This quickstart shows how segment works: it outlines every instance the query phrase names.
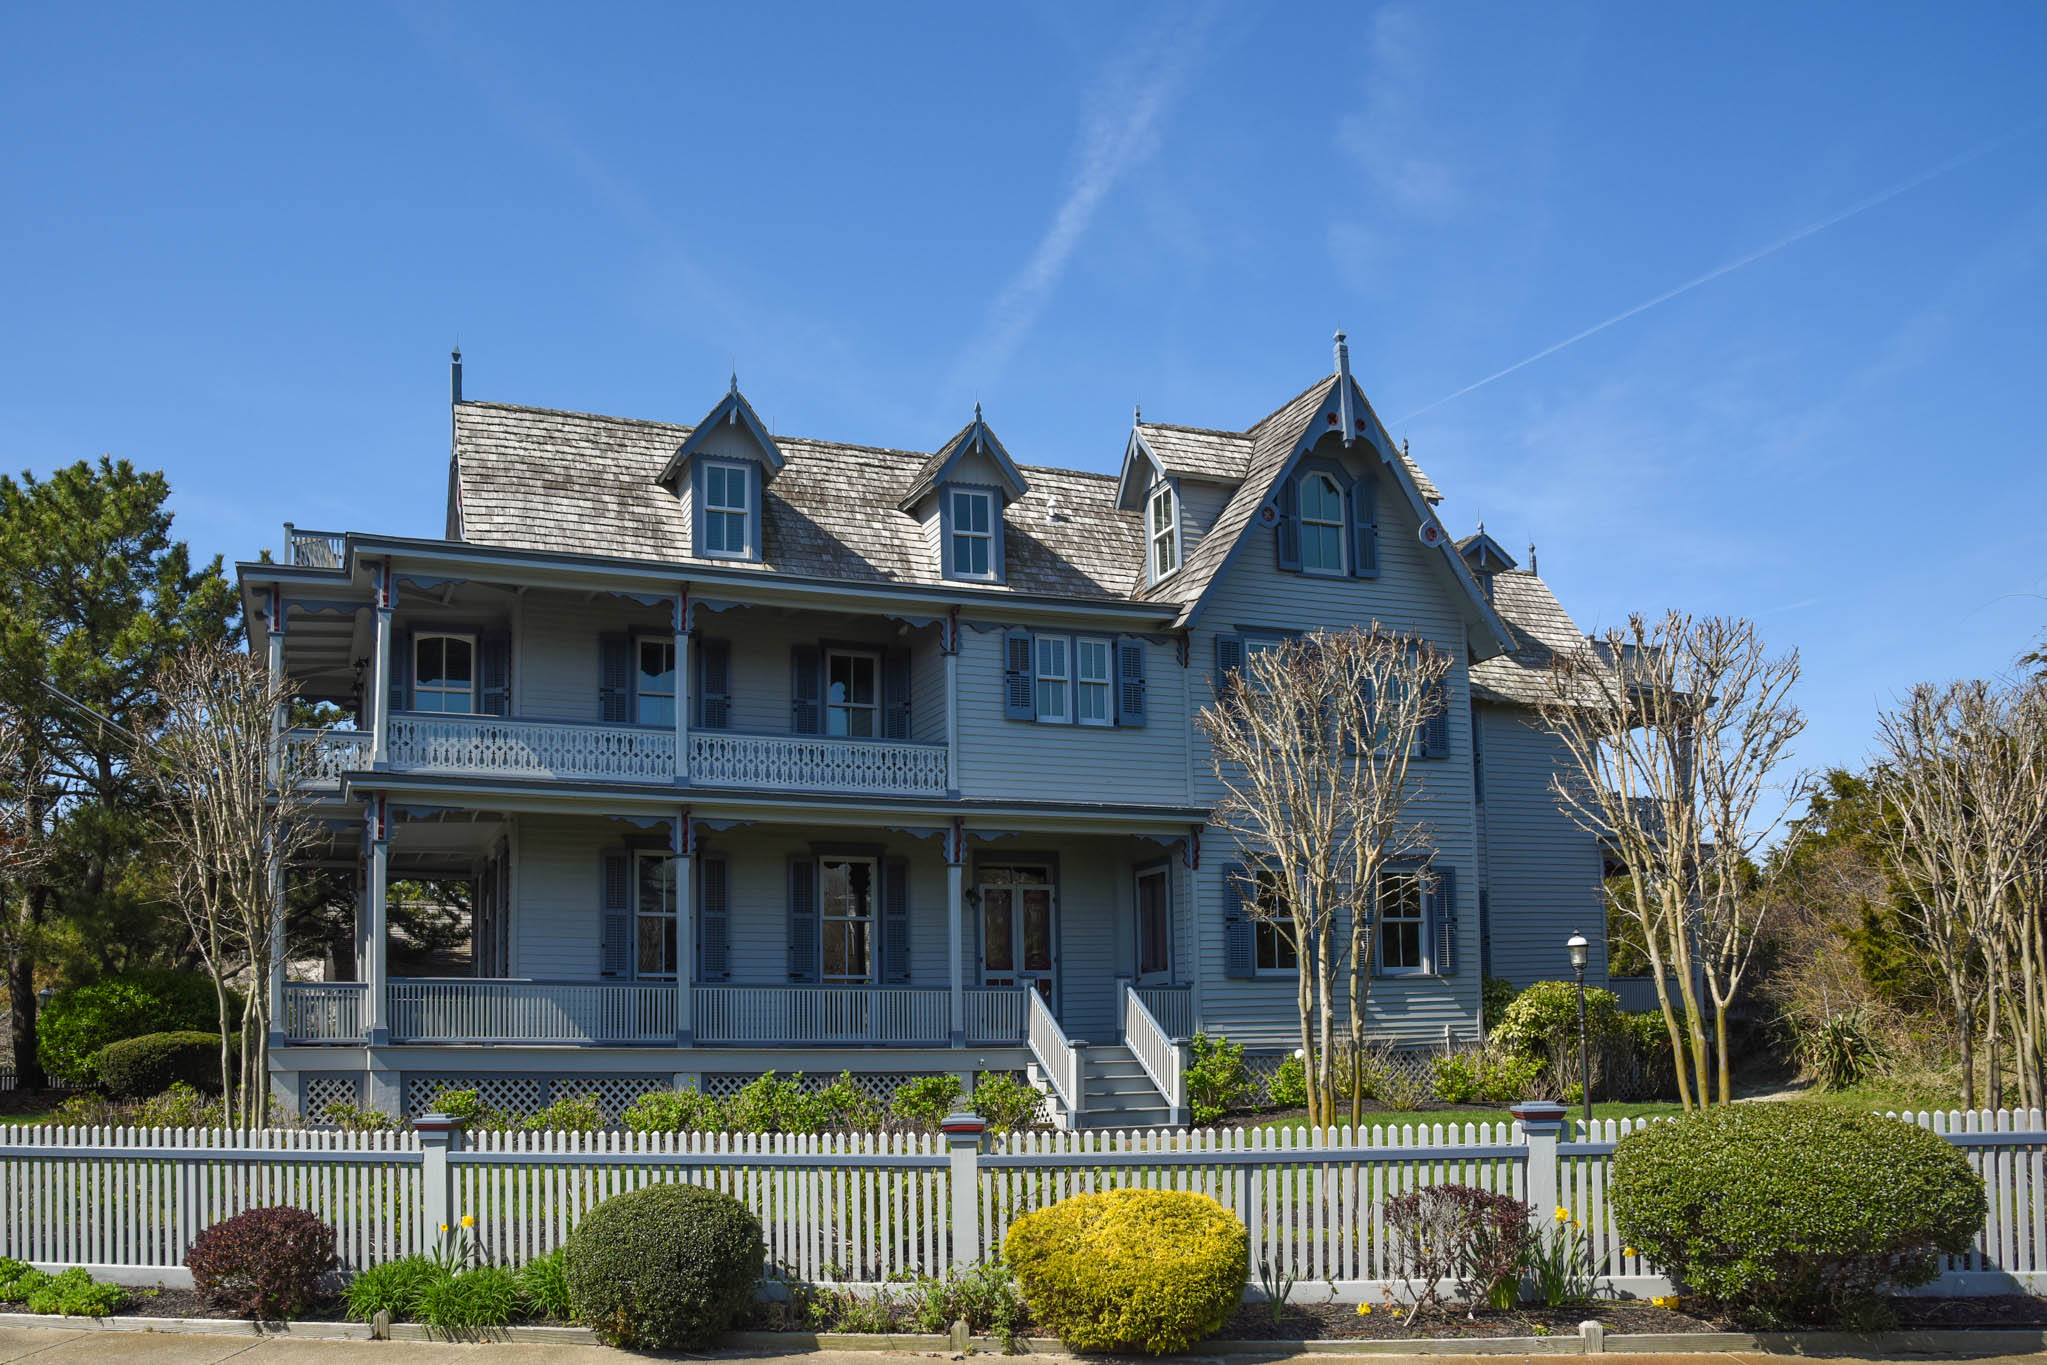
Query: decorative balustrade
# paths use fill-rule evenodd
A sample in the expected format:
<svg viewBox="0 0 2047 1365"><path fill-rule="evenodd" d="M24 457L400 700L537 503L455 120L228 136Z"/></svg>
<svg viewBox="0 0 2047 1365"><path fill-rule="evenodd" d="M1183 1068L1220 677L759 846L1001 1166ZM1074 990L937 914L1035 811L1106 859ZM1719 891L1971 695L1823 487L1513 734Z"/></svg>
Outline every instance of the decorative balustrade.
<svg viewBox="0 0 2047 1365"><path fill-rule="evenodd" d="M855 1044L944 1046L949 1043L950 995L944 988L821 986L698 986L692 991L696 1043L707 1045Z"/></svg>
<svg viewBox="0 0 2047 1365"><path fill-rule="evenodd" d="M946 745L797 735L776 735L694 730L689 734L690 776L694 783L782 790L821 790L900 795L943 794L948 790L948 758Z"/></svg>
<svg viewBox="0 0 2047 1365"><path fill-rule="evenodd" d="M393 768L492 775L672 782L675 776L675 731L665 728L608 726L472 715L429 715L397 714L390 718L389 758Z"/></svg>
<svg viewBox="0 0 2047 1365"><path fill-rule="evenodd" d="M360 1043L364 1041L363 1008L367 997L365 984L357 982L329 982L317 983L287 982L284 989L281 1029L288 1043Z"/></svg>
<svg viewBox="0 0 2047 1365"><path fill-rule="evenodd" d="M1022 1043L1026 1036L1027 1005L1025 988L993 987L970 987L964 992L965 1042L969 1045L1001 1045L1014 1046Z"/></svg>
<svg viewBox="0 0 2047 1365"><path fill-rule="evenodd" d="M1134 987L1137 997L1169 1038L1180 1039L1192 1037L1193 1019L1191 990L1185 986L1151 987Z"/></svg>
<svg viewBox="0 0 2047 1365"><path fill-rule="evenodd" d="M305 530L286 522L284 526L287 564L304 567L332 569L341 567L345 544L345 533Z"/></svg>
<svg viewBox="0 0 2047 1365"><path fill-rule="evenodd" d="M1137 990L1125 984L1119 994L1120 1029L1125 1043L1167 1102L1175 1123L1185 1123L1187 1115L1187 1099L1185 1073L1187 1059L1172 1035L1162 1027Z"/></svg>
<svg viewBox="0 0 2047 1365"><path fill-rule="evenodd" d="M319 731L295 730L288 733L286 739L289 772L302 784L336 787L345 771L366 769L370 766L374 738L368 731L328 729Z"/></svg>
<svg viewBox="0 0 2047 1365"><path fill-rule="evenodd" d="M595 983L470 979L429 980L413 979L391 981L389 988L391 1038L394 1043L498 1042L503 1043L674 1044L676 1029L676 986L666 982Z"/></svg>
<svg viewBox="0 0 2047 1365"><path fill-rule="evenodd" d="M1044 999L1037 991L1026 991L1028 1008L1028 1043L1035 1058L1070 1115L1080 1115L1085 1107L1084 1068L1081 1053L1070 1041Z"/></svg>

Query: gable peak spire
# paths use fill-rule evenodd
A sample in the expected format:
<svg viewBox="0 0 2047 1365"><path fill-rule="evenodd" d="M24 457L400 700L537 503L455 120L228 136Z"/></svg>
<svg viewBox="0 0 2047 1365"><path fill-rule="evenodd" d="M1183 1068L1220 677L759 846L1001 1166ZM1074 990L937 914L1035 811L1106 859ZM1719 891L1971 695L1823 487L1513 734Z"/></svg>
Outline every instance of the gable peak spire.
<svg viewBox="0 0 2047 1365"><path fill-rule="evenodd" d="M1339 384L1338 406L1343 445L1350 447L1355 440L1358 423L1352 412L1352 393L1353 389L1346 335L1339 327L1334 336L1335 359Z"/></svg>

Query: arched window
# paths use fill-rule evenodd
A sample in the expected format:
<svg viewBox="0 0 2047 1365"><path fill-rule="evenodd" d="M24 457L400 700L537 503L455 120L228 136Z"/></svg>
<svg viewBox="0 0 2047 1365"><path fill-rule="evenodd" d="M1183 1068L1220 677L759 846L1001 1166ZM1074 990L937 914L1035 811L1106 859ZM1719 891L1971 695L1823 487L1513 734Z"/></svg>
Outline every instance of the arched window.
<svg viewBox="0 0 2047 1365"><path fill-rule="evenodd" d="M1325 473L1311 473L1301 480L1299 494L1302 568L1307 572L1341 575L1345 572L1344 548L1346 521L1343 495L1334 478Z"/></svg>

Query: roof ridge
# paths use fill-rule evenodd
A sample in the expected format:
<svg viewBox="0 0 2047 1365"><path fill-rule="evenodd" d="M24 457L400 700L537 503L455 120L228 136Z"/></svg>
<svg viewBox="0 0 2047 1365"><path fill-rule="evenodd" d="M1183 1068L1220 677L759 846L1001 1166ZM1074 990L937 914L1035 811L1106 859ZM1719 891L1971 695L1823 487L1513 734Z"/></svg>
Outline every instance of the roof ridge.
<svg viewBox="0 0 2047 1365"><path fill-rule="evenodd" d="M1215 428L1209 428L1165 422L1141 421L1136 424L1140 429L1148 428L1177 431L1193 434L1228 437L1237 440L1249 440L1249 432Z"/></svg>
<svg viewBox="0 0 2047 1365"><path fill-rule="evenodd" d="M1242 435L1255 438L1262 428L1278 418L1298 402L1341 377L1333 373L1319 378L1246 428Z"/></svg>

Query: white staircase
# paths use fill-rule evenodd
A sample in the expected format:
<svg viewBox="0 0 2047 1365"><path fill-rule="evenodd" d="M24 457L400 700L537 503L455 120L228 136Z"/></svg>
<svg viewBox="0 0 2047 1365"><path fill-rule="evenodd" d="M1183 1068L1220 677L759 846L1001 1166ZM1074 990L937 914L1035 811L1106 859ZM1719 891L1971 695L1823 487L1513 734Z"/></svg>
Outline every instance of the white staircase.
<svg viewBox="0 0 2047 1365"><path fill-rule="evenodd" d="M1126 985L1121 1003L1123 1043L1093 1044L1071 1042L1035 993L1030 996L1029 1039L1036 1061L1029 1069L1030 1082L1046 1094L1053 1124L1060 1129L1128 1129L1185 1126L1188 1121L1184 1089L1182 1048L1167 1036Z"/></svg>

